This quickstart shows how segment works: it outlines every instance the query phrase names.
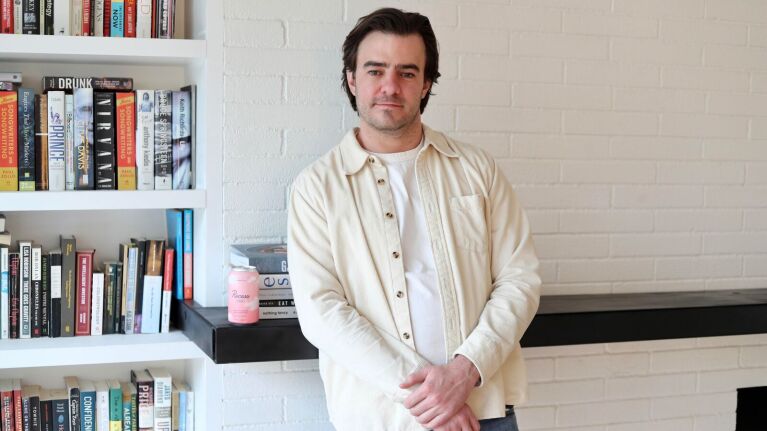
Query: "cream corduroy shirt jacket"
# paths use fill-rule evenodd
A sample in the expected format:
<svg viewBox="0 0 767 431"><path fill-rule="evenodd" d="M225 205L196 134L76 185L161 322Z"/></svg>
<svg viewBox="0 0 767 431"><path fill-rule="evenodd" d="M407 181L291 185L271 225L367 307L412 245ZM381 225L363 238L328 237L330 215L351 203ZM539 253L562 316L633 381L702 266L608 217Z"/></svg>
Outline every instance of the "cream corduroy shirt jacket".
<svg viewBox="0 0 767 431"><path fill-rule="evenodd" d="M399 232L386 166L360 146L352 129L335 148L301 172L292 185L289 206L288 239L289 270L301 328L307 339L319 349L319 368L326 392L330 420L338 430L422 430L402 403L411 391L398 388L408 375L430 363L416 352L411 330ZM538 308L541 283L528 221L512 189L490 156L477 148L457 142L424 126L425 144L416 160L416 174L435 260L445 322L445 336L449 358L461 353L478 368L482 381L466 401L479 419L504 416L506 404L519 404L525 399L526 377L519 341Z"/></svg>

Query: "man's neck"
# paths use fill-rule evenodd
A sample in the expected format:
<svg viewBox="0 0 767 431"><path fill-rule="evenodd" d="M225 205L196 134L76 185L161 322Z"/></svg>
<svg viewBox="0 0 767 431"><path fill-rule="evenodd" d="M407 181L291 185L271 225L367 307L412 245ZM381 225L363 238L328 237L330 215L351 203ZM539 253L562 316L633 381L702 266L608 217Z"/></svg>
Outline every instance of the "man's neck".
<svg viewBox="0 0 767 431"><path fill-rule="evenodd" d="M423 135L422 123L418 122L400 131L390 133L378 131L363 123L362 122L356 135L358 141L365 150L375 153L393 153L404 152L415 148L421 143Z"/></svg>

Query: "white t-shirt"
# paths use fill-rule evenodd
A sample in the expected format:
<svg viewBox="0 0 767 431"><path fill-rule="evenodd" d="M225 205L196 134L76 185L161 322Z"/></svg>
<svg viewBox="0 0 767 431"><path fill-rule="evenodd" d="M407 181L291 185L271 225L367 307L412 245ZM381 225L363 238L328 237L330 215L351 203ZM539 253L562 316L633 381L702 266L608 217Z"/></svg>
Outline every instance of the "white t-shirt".
<svg viewBox="0 0 767 431"><path fill-rule="evenodd" d="M401 252L405 274L412 329L416 351L433 364L440 365L447 363L446 343L443 325L444 321L435 262L424 211L419 192L415 170L415 162L418 154L424 145L423 140L418 147L408 151L397 153L374 153L387 168L399 229L402 248Z"/></svg>

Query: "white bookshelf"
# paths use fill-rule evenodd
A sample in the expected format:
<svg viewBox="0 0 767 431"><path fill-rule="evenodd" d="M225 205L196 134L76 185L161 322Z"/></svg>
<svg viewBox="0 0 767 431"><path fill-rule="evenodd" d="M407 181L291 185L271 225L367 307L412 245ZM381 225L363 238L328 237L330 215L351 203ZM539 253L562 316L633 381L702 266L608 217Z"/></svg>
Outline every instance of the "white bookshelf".
<svg viewBox="0 0 767 431"><path fill-rule="evenodd" d="M42 76L75 76L132 77L135 89L177 89L192 83L197 85L194 189L183 191L120 191L0 192L0 213L4 213L14 240L29 239L41 244L46 252L56 247L59 233L76 235L78 248L95 248L97 264L116 257L118 244L136 236L156 237L165 235L165 210L169 208L194 208L194 300L203 305L223 305L223 199L222 195L223 35L223 4L217 1L182 0L184 6L176 20L182 20L185 38L172 40L22 35L0 35L0 71L22 73L25 86L40 94ZM167 334L112 335L63 338L0 341L0 378L11 377L50 387L59 387L63 375L76 375L85 378L116 378L127 381L131 369L165 365L174 377L186 380L195 392L195 429L203 431L221 431L221 370L178 330Z"/></svg>

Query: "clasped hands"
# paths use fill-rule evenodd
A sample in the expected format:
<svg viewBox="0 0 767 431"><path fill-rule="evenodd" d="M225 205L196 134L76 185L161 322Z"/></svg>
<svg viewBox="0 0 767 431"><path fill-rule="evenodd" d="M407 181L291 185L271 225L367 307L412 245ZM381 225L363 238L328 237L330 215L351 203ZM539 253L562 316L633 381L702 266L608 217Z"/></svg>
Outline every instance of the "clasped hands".
<svg viewBox="0 0 767 431"><path fill-rule="evenodd" d="M466 401L481 376L472 362L462 355L457 355L448 364L439 366L431 365L423 368L411 374L400 384L401 388L405 389L421 384L405 400L404 405L422 426L428 429L436 431L480 431L479 422L467 404Z"/></svg>

